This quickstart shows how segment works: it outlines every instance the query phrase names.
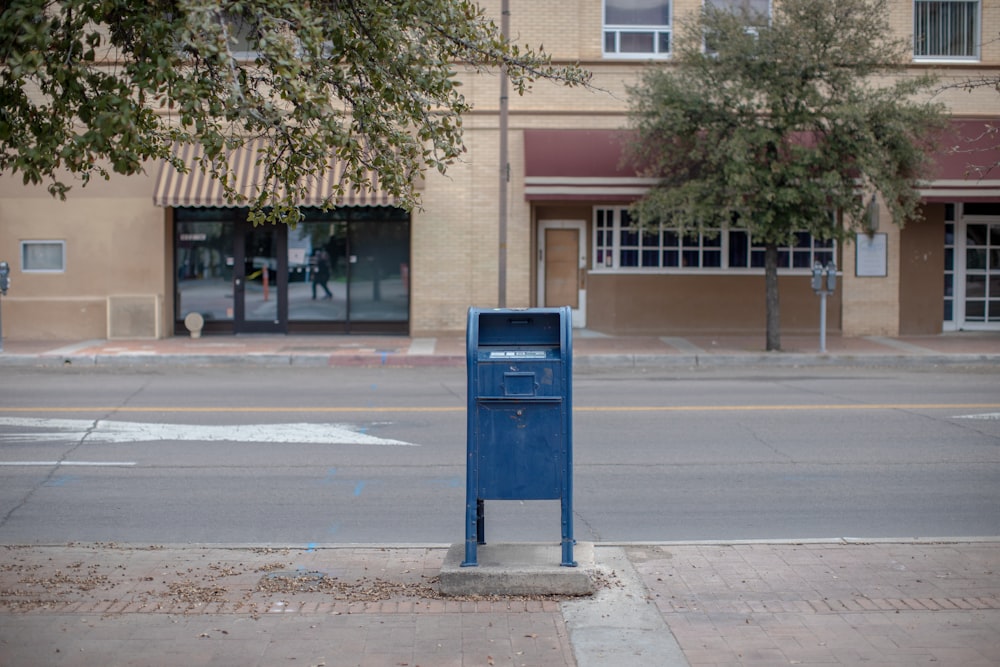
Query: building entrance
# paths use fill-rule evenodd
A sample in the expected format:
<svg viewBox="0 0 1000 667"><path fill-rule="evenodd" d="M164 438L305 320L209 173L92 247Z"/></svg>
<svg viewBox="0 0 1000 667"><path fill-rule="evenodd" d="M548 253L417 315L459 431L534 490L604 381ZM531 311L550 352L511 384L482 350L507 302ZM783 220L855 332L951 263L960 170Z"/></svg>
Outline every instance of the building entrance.
<svg viewBox="0 0 1000 667"><path fill-rule="evenodd" d="M246 221L238 221L235 225L233 276L233 333L286 333L288 324L288 253L284 251L288 235L279 233L279 228L274 226L254 227Z"/></svg>
<svg viewBox="0 0 1000 667"><path fill-rule="evenodd" d="M966 203L949 207L949 219L946 223L945 256L945 328L955 330L1000 330L1000 204Z"/></svg>

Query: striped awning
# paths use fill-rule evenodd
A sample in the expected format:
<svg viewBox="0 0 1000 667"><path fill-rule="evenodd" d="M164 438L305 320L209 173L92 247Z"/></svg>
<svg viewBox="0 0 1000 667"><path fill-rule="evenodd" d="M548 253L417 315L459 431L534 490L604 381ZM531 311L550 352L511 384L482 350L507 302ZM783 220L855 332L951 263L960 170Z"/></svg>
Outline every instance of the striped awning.
<svg viewBox="0 0 1000 667"><path fill-rule="evenodd" d="M165 207L240 207L246 204L227 201L221 183L211 175L203 172L198 161L202 154L201 146L193 144L184 144L173 147L174 156L188 166L188 173L180 173L168 162L163 162L154 191L154 204ZM258 164L258 157L263 154L261 142L248 142L246 146L233 150L228 158L236 191L250 200L257 196L265 185L264 164ZM296 204L303 207L320 206L336 191L337 184L344 182L344 169L342 163L331 157L328 168L320 177L309 178L307 194ZM379 188L377 174L369 173L369 182L360 188L345 182L345 193L335 201L339 206L395 206L397 200Z"/></svg>

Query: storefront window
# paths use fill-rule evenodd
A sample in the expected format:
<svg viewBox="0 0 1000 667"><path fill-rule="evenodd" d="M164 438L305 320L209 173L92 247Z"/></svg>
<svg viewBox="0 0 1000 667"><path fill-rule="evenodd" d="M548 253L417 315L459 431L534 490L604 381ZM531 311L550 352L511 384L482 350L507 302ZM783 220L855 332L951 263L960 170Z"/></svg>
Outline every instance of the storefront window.
<svg viewBox="0 0 1000 667"><path fill-rule="evenodd" d="M208 331L221 322L227 325L215 331L250 332L353 332L404 332L409 320L409 214L393 207L345 207L326 212L319 209L304 209L304 219L295 227L254 227L246 221L246 209L178 208L175 213L176 320L179 324L191 312L202 314Z"/></svg>
<svg viewBox="0 0 1000 667"><path fill-rule="evenodd" d="M231 211L219 209L194 209L185 216L186 221L176 222L175 265L177 273L176 311L178 319L184 319L190 312L200 313L206 321L224 321L233 319L232 287L234 263L233 240L233 223Z"/></svg>
<svg viewBox="0 0 1000 667"><path fill-rule="evenodd" d="M679 231L667 226L639 231L634 227L627 208L600 208L595 210L594 241L596 256L595 269L646 270L702 270L755 269L764 268L765 247L755 243L747 231L738 229L712 229ZM793 244L779 248L778 268L809 270L817 262L823 265L835 259L835 241L818 239L805 231L795 233Z"/></svg>

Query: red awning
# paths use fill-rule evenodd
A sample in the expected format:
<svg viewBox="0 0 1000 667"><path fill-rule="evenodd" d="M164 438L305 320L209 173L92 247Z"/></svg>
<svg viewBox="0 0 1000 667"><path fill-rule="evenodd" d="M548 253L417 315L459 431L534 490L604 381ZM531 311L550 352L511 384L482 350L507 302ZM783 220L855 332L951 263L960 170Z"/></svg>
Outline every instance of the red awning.
<svg viewBox="0 0 1000 667"><path fill-rule="evenodd" d="M1000 117L996 118L953 119L949 128L942 136L940 149L934 158L935 166L932 179L919 189L924 200L934 202L1000 202L1000 168L988 169L989 165L1000 163Z"/></svg>
<svg viewBox="0 0 1000 667"><path fill-rule="evenodd" d="M531 201L630 202L642 196L657 179L639 177L634 169L623 165L623 147L630 135L629 130L565 130L533 129L524 131L525 171L525 199ZM971 166L1000 163L1000 136L986 133L988 127L1000 127L1000 118L954 119L942 139L941 148L936 156L933 177L919 189L925 201L1000 201L1000 168L989 172L978 171Z"/></svg>
<svg viewBox="0 0 1000 667"><path fill-rule="evenodd" d="M622 165L623 144L631 134L628 130L524 130L525 167L525 199L530 200L617 202L630 202L642 196L657 179L640 178L633 169Z"/></svg>

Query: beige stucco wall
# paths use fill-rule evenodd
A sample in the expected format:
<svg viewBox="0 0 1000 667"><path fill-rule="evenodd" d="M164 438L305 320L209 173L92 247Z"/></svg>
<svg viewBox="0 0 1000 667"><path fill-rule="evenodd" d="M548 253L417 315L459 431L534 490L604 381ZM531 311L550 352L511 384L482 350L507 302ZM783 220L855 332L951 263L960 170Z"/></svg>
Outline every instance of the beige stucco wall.
<svg viewBox="0 0 1000 667"><path fill-rule="evenodd" d="M82 338L139 337L163 335L162 329L166 265L170 258L165 248L164 211L152 204L152 177L118 177L110 183L99 181L85 187L75 186L65 202L51 197L44 187L26 187L10 176L0 179L0 252L10 264L12 287L4 298L3 334L12 339L78 340ZM59 240L65 243L65 271L58 273L23 272L20 253L22 240Z"/></svg>

